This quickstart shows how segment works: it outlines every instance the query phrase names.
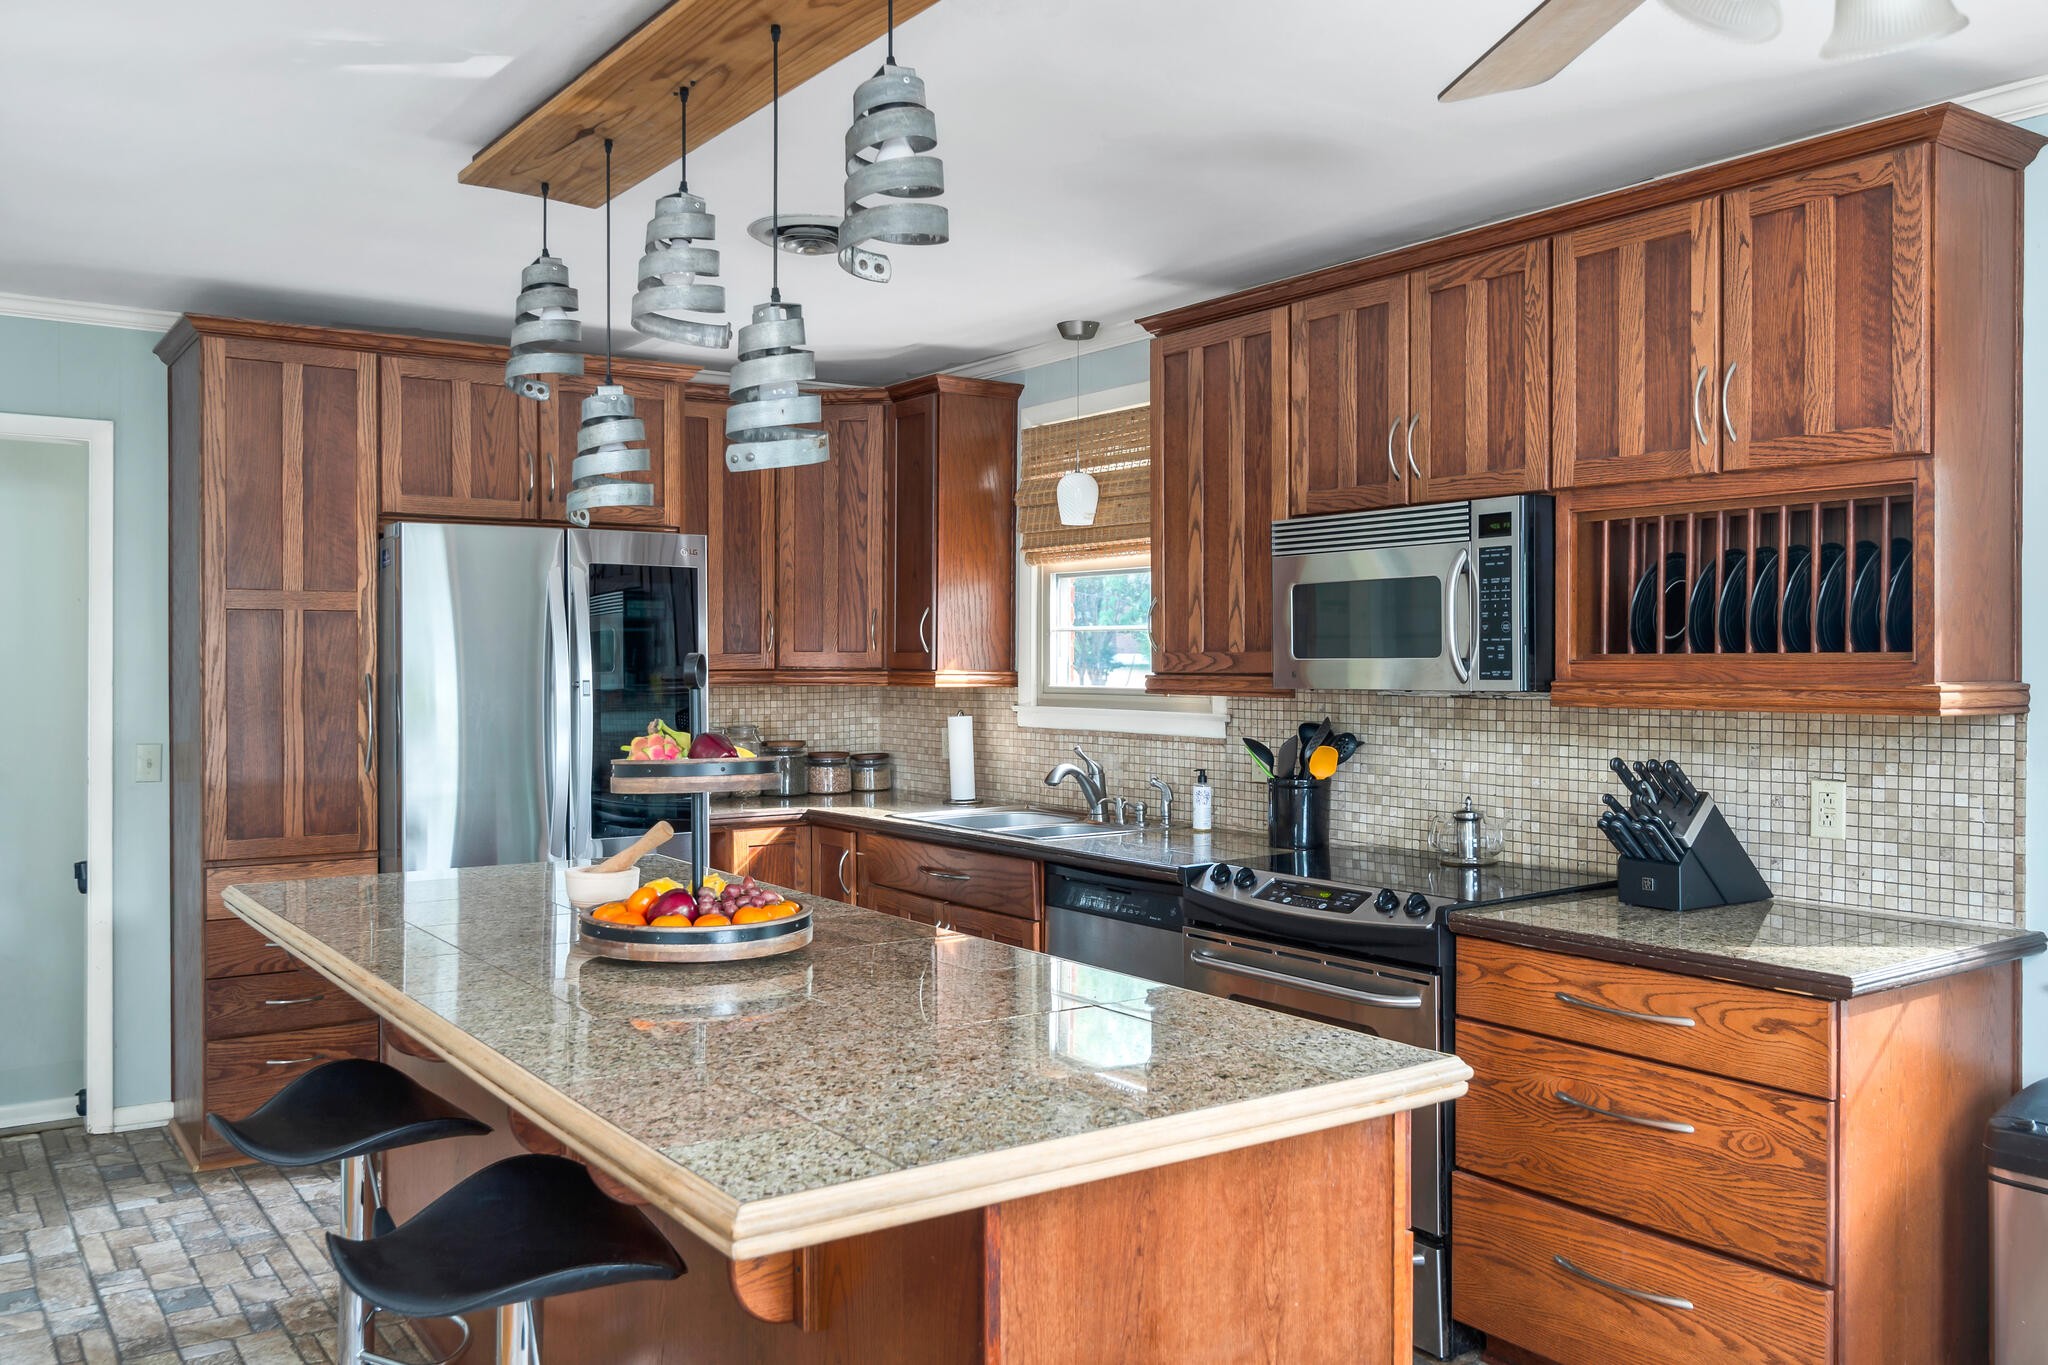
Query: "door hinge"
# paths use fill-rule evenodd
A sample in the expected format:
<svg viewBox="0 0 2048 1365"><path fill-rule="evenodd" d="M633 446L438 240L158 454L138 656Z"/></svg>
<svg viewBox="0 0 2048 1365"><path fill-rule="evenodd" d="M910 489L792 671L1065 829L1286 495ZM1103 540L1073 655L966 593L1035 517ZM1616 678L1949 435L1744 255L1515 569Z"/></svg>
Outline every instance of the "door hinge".
<svg viewBox="0 0 2048 1365"><path fill-rule="evenodd" d="M76 1093L76 1105L75 1112L77 1116L84 1117L87 1112L87 1089L81 1088Z"/></svg>
<svg viewBox="0 0 2048 1365"><path fill-rule="evenodd" d="M73 864L72 871L77 890L81 894L86 894L88 890L87 861L78 861Z"/></svg>

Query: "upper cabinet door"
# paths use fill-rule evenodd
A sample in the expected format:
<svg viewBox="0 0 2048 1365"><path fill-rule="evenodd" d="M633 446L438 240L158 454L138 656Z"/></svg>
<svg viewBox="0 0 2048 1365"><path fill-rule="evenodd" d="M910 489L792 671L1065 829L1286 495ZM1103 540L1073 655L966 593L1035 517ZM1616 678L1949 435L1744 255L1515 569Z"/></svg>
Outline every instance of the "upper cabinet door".
<svg viewBox="0 0 2048 1365"><path fill-rule="evenodd" d="M1275 309L1156 338L1152 346L1154 671L1147 690L1169 692L1270 691L1272 687L1271 524L1276 510L1287 506L1289 310Z"/></svg>
<svg viewBox="0 0 2048 1365"><path fill-rule="evenodd" d="M204 342L203 503L210 511L203 541L204 857L211 860L354 853L376 847L376 789L369 720L374 711L377 390L374 358L364 353L269 341L209 338Z"/></svg>
<svg viewBox="0 0 2048 1365"><path fill-rule="evenodd" d="M708 659L714 674L735 669L771 669L775 663L776 475L771 472L730 472L724 462L726 402L693 395L683 402L679 452L670 486L676 490L678 522L682 530L707 536Z"/></svg>
<svg viewBox="0 0 2048 1365"><path fill-rule="evenodd" d="M890 605L887 614L888 668L926 673L935 669L935 607L938 599L937 566L938 452L940 397L927 394L893 403L894 439L889 461L892 472L889 487L893 539L890 572Z"/></svg>
<svg viewBox="0 0 2048 1365"><path fill-rule="evenodd" d="M673 386L663 382L621 377L618 382L634 400L635 416L644 423L650 468L646 474L628 476L632 481L651 484L655 501L650 506L595 508L590 515L591 526L654 529L677 527L676 512L666 504L668 452L675 437L670 427L679 410ZM593 394L601 379L601 373L555 382L550 400L541 407L541 447L546 454L541 464L541 519L565 523L583 400Z"/></svg>
<svg viewBox="0 0 2048 1365"><path fill-rule="evenodd" d="M1926 147L1916 146L1786 177L1727 194L1724 466L1754 468L1840 459L1926 453L1929 449L1928 175Z"/></svg>
<svg viewBox="0 0 2048 1365"><path fill-rule="evenodd" d="M399 355L380 359L383 512L390 516L524 521L537 515L539 506L538 407L505 387L502 363Z"/></svg>
<svg viewBox="0 0 2048 1365"><path fill-rule="evenodd" d="M1410 502L1442 501L1541 490L1549 485L1549 242L1540 240L1429 267L1411 275L1410 389L1418 420L1403 436L1403 462L1412 439L1420 477L1411 473Z"/></svg>
<svg viewBox="0 0 2048 1365"><path fill-rule="evenodd" d="M885 402L834 402L826 400L823 413L831 454L824 463L777 471L780 549L775 649L778 668L879 670L883 667L882 612L886 594L884 550L887 525L884 491L887 427Z"/></svg>
<svg viewBox="0 0 2048 1365"><path fill-rule="evenodd" d="M1412 471L1407 461L1409 404L1408 276L1398 275L1293 305L1291 312L1290 451L1294 515L1330 513L1397 505L1408 500Z"/></svg>
<svg viewBox="0 0 2048 1365"><path fill-rule="evenodd" d="M1563 488L1710 473L1718 464L1719 200L1707 198L1560 235L1553 242L1555 327L1553 362L1555 486Z"/></svg>

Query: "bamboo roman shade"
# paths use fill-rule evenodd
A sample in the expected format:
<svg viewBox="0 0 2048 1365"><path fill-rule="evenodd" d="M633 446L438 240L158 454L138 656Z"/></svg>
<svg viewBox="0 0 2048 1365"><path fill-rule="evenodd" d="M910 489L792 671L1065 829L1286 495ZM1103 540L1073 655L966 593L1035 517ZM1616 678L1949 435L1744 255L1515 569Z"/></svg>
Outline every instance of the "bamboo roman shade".
<svg viewBox="0 0 2048 1365"><path fill-rule="evenodd" d="M1022 463L1018 501L1019 525L1023 552L1028 562L1039 564L1111 554L1141 552L1149 548L1151 528L1149 407L1137 407L1027 428L1022 434ZM1054 493L1059 478L1074 468L1077 443L1081 469L1097 479L1101 496L1094 524L1072 528L1060 524Z"/></svg>

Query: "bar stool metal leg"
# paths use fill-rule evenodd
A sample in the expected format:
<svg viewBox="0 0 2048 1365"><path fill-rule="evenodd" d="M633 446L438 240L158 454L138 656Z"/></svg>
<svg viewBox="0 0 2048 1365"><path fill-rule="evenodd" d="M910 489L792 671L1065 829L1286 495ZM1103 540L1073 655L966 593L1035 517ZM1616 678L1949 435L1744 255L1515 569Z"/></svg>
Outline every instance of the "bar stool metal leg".
<svg viewBox="0 0 2048 1365"><path fill-rule="evenodd" d="M541 1365L536 1317L532 1300L502 1306L496 1310L497 1341L493 1365Z"/></svg>
<svg viewBox="0 0 2048 1365"><path fill-rule="evenodd" d="M369 1236L376 1203L375 1189L367 1155L344 1159L341 1168L341 1234L353 1240ZM339 1365L364 1365L372 1344L370 1337L371 1310L361 1297L343 1281L338 1287L337 1324L339 1338L336 1358Z"/></svg>

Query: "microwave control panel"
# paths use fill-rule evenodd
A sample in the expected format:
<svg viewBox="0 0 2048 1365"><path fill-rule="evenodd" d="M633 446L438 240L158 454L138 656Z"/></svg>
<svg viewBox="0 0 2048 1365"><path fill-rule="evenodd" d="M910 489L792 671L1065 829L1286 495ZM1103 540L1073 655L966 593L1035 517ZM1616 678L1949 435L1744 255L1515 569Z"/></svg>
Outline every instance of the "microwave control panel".
<svg viewBox="0 0 2048 1365"><path fill-rule="evenodd" d="M1510 544L1479 545L1476 555L1479 607L1477 676L1483 680L1513 681L1515 676L1514 624L1513 617L1514 589L1514 546Z"/></svg>

